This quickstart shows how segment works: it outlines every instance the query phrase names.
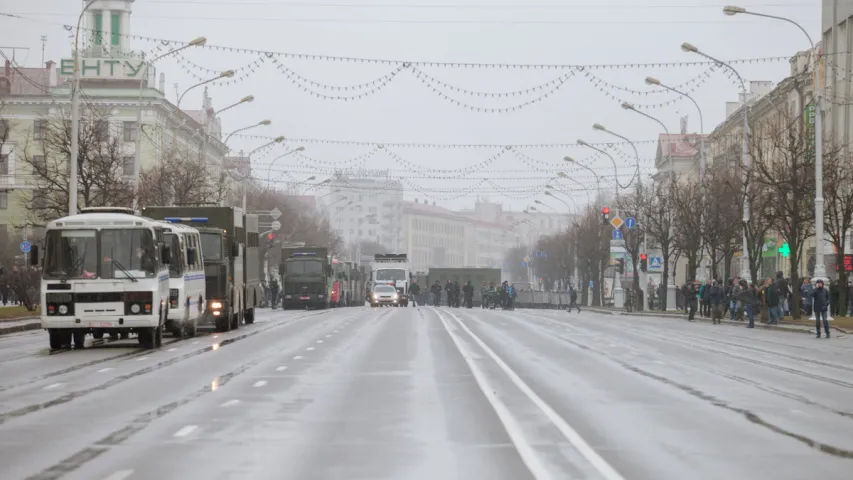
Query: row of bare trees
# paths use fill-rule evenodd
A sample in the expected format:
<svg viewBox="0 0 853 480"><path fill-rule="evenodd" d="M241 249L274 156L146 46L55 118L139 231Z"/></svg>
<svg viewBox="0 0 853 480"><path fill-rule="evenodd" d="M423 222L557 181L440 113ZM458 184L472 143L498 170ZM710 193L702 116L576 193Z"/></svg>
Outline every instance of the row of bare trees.
<svg viewBox="0 0 853 480"><path fill-rule="evenodd" d="M778 112L770 118L753 122L748 144L750 164L745 167L737 161L712 163L701 182L697 177L666 178L655 182L648 181L620 194L614 203L621 217L635 216L639 224L631 230L623 228L624 244L629 261L637 272L644 238L650 251L658 252L662 258L663 280L671 277L675 265L680 258L686 266L687 281L696 280L699 269L709 264L712 277L720 280L738 276L732 272L733 259L742 255L745 234L751 280L759 283L763 252L769 239L779 239L790 247L789 262L790 281L795 291L802 281L802 267L806 254L805 248L815 235L815 156L809 130L801 114ZM602 225L599 204L581 213L569 231L541 239L534 248L560 252L547 263L535 264L537 274L551 282L573 274L574 258L578 259L578 284L582 286L585 298L588 281L593 279L596 286L601 284L604 268L611 264L609 244L613 227ZM853 157L845 146L827 138L823 147L823 195L825 200L824 231L834 247L837 265L842 265L848 234L853 226ZM848 273L838 268L838 284L847 286ZM794 294L792 312L799 314L799 295ZM846 305L846 288L840 288L840 307ZM639 289L639 276L633 277L633 289ZM600 302L600 292L593 292L593 302ZM743 214L745 202L749 211L746 222ZM740 158L740 150L729 153L734 158ZM666 305L665 292L661 304Z"/></svg>

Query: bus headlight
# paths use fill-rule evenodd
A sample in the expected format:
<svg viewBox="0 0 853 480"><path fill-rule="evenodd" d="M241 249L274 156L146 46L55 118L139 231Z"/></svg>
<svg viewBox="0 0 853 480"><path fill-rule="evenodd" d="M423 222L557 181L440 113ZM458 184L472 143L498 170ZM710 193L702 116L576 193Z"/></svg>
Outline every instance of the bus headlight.
<svg viewBox="0 0 853 480"><path fill-rule="evenodd" d="M68 312L68 307L65 305L61 305L58 307L58 311L60 315L66 315Z"/></svg>
<svg viewBox="0 0 853 480"><path fill-rule="evenodd" d="M139 314L141 309L139 304L133 304L132 306L131 304L130 310L132 314Z"/></svg>

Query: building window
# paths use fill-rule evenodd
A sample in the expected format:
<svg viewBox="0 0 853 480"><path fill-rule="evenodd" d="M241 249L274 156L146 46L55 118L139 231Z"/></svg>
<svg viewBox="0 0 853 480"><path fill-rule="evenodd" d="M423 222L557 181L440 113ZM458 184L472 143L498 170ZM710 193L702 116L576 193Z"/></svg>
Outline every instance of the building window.
<svg viewBox="0 0 853 480"><path fill-rule="evenodd" d="M137 138L137 122L129 122L125 121L127 122L123 122L123 140L126 142L135 142Z"/></svg>
<svg viewBox="0 0 853 480"><path fill-rule="evenodd" d="M8 209L8 192L6 191L0 191L0 210L4 210Z"/></svg>
<svg viewBox="0 0 853 480"><path fill-rule="evenodd" d="M45 120L35 120L33 126L33 138L36 140L43 140L47 137L48 127L48 122Z"/></svg>
<svg viewBox="0 0 853 480"><path fill-rule="evenodd" d="M9 158L7 154L0 154L0 175L8 175L9 173L9 162L8 158Z"/></svg>
<svg viewBox="0 0 853 480"><path fill-rule="evenodd" d="M44 156L40 155L34 155L32 158L32 175L41 175L43 171L46 175L46 165L45 161Z"/></svg>
<svg viewBox="0 0 853 480"><path fill-rule="evenodd" d="M121 18L119 13L111 13L111 45L120 45L120 22Z"/></svg>
<svg viewBox="0 0 853 480"><path fill-rule="evenodd" d="M32 206L35 208L45 208L46 204L46 199L44 190L33 190L32 197Z"/></svg>
<svg viewBox="0 0 853 480"><path fill-rule="evenodd" d="M99 13L95 13L94 18L95 24L94 28L95 32L94 31L95 37L95 44L100 45L102 44L103 36L103 17L102 13L98 12Z"/></svg>
<svg viewBox="0 0 853 480"><path fill-rule="evenodd" d="M135 171L135 157L131 156L124 156L123 158L122 167L123 175L130 176L134 175Z"/></svg>

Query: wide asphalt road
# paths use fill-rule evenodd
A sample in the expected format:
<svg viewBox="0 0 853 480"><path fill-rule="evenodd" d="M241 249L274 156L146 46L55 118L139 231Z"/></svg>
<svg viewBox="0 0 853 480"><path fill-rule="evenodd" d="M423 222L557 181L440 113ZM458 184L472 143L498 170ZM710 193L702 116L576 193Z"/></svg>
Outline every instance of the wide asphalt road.
<svg viewBox="0 0 853 480"><path fill-rule="evenodd" d="M46 333L40 331L0 336L0 478L49 480L291 479L510 480L539 479L851 479L853 462L853 339L839 334L828 340L803 334L665 319L535 310L495 311L423 307L419 308L351 308L313 312L261 311L257 323L226 334L211 334L184 341L169 340L159 351L133 349L135 341L97 342L85 350L49 354Z"/></svg>

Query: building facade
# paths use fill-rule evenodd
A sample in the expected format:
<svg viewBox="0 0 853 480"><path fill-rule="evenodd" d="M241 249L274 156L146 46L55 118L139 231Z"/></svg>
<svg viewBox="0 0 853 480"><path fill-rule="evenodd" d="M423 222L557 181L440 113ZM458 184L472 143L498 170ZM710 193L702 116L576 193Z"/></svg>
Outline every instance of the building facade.
<svg viewBox="0 0 853 480"><path fill-rule="evenodd" d="M403 246L415 271L425 271L432 267L458 267L469 266L466 253L466 240L470 227L468 219L456 212L436 205L423 202L416 201L404 203L403 236Z"/></svg>
<svg viewBox="0 0 853 480"><path fill-rule="evenodd" d="M403 218L404 214L403 187L399 180L394 180L387 176L387 172L348 171L335 173L327 185L328 194L323 196L326 203L325 211L328 216L332 229L339 232L345 244L354 245L364 241L376 242L393 252L400 252L404 247L403 237L404 233Z"/></svg>

